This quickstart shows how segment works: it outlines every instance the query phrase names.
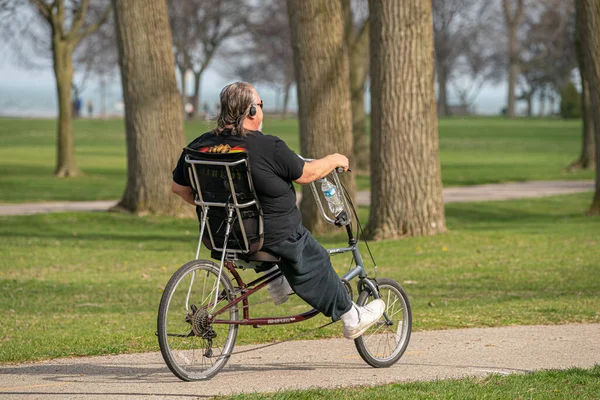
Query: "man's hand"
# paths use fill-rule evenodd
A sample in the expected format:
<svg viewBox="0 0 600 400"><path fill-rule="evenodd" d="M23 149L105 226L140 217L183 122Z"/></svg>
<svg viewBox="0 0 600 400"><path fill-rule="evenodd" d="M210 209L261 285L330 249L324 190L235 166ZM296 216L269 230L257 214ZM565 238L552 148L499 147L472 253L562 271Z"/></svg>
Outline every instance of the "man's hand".
<svg viewBox="0 0 600 400"><path fill-rule="evenodd" d="M345 173L349 168L349 161L347 157L343 155L338 153L333 153L330 157L334 158L333 163L335 164L334 169L338 167L342 167Z"/></svg>

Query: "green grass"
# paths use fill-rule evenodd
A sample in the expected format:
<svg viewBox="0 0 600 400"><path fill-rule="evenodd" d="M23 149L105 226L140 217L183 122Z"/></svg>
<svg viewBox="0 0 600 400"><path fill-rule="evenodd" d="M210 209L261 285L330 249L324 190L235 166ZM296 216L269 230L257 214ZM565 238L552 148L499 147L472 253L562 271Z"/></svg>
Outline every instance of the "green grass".
<svg viewBox="0 0 600 400"><path fill-rule="evenodd" d="M126 181L126 153L123 120L75 120L74 125L77 163L86 176L72 179L57 179L52 176L55 165L55 120L14 119L0 118L0 202L117 199L123 194ZM581 143L581 123L577 121L527 119L507 120L495 118L471 118L467 119L442 119L439 123L442 178L445 186L466 185L512 181L565 179L593 179L593 171L581 171L567 174L562 170L579 155ZM298 126L296 120L266 120L265 133L278 135L295 150L299 150ZM203 121L186 122L186 136L189 141L211 128ZM369 188L369 176L357 174L358 189L365 190Z"/></svg>
<svg viewBox="0 0 600 400"><path fill-rule="evenodd" d="M590 369L573 368L566 370L551 370L505 376L493 375L483 378L471 378L456 380L441 380L429 382L398 383L390 385L374 387L361 387L330 390L318 389L299 391L285 391L269 394L247 394L228 397L218 397L222 399L245 400L263 399L284 400L292 399L296 400L337 399L355 400L364 399L375 400L382 399L465 399L572 399L598 399L600 392L600 364Z"/></svg>
<svg viewBox="0 0 600 400"><path fill-rule="evenodd" d="M0 362L17 362L65 356L148 351L158 350L154 334L158 305L163 288L175 270L194 256L197 237L197 221L150 216L141 218L115 213L64 213L0 218L1 259L0 270ZM590 193L539 199L499 202L451 204L446 207L449 233L440 236L371 243L379 268L379 275L395 279L405 286L413 306L415 331L423 330L525 324L600 323L600 283L598 279L600 254L600 220L583 216L592 198ZM305 323L259 329L241 328L238 343L256 343L285 338L325 323L325 317L318 317ZM296 298L281 306L263 305L253 309L253 315L295 313L307 310L307 306ZM310 337L341 337L340 324L335 324ZM341 274L349 267L348 256L333 257L334 265ZM327 246L343 245L342 234L319 239ZM253 271L245 271L246 279L255 275ZM363 219L369 210L362 208Z"/></svg>

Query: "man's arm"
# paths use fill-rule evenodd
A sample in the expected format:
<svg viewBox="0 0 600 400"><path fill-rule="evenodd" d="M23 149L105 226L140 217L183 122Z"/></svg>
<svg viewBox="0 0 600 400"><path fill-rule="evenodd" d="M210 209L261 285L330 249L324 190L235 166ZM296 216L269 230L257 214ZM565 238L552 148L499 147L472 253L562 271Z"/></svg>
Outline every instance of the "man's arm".
<svg viewBox="0 0 600 400"><path fill-rule="evenodd" d="M342 167L346 171L349 167L349 160L343 155L336 153L327 156L323 158L304 163L302 176L294 181L299 184L308 184L324 177L333 171L336 167Z"/></svg>
<svg viewBox="0 0 600 400"><path fill-rule="evenodd" d="M192 205L196 205L194 201L194 194L192 188L188 186L184 186L172 181L172 186L171 188L172 192L176 194L182 198L183 200Z"/></svg>

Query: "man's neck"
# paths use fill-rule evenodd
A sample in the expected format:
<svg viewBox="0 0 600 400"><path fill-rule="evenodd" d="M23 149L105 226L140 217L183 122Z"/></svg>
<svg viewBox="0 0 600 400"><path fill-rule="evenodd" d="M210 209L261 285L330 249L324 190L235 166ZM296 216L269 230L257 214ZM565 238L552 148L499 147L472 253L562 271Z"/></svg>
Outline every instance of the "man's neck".
<svg viewBox="0 0 600 400"><path fill-rule="evenodd" d="M258 130L258 127L254 124L250 122L247 121L243 123L243 128L247 130L254 131Z"/></svg>

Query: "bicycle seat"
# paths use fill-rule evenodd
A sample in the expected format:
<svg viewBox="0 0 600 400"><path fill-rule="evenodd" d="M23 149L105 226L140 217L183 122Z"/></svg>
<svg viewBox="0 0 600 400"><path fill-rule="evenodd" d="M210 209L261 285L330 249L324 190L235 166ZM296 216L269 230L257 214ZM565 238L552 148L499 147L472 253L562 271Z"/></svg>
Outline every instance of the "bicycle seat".
<svg viewBox="0 0 600 400"><path fill-rule="evenodd" d="M249 254L237 253L237 258L244 261L249 262L259 262L276 263L281 261L281 257L275 255L266 251L259 251ZM220 260L222 256L222 252L214 251L214 249L211 253L211 257L214 259Z"/></svg>

